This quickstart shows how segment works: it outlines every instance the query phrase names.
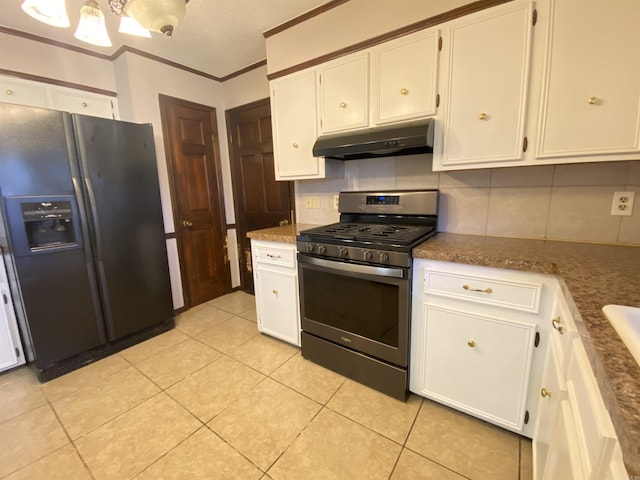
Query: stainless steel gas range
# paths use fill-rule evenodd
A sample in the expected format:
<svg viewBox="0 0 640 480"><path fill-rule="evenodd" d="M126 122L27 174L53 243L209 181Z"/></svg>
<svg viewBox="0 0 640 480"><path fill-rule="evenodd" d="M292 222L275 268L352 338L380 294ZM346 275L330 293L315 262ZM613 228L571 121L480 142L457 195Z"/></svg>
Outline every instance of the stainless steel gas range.
<svg viewBox="0 0 640 480"><path fill-rule="evenodd" d="M408 370L411 299L411 279L412 249L437 232L438 190L408 190L407 191L341 192L339 199L340 222L300 232L297 239L303 357L394 397L405 400L408 389Z"/></svg>

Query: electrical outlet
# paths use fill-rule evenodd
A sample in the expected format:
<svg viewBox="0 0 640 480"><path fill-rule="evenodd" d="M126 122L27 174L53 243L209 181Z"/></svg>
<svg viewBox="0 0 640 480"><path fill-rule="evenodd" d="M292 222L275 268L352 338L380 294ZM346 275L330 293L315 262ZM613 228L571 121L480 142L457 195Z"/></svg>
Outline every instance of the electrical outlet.
<svg viewBox="0 0 640 480"><path fill-rule="evenodd" d="M310 196L306 197L306 208L313 209L319 209L320 207L320 197L318 196Z"/></svg>
<svg viewBox="0 0 640 480"><path fill-rule="evenodd" d="M338 210L339 206L339 195L337 194L333 196L333 208L336 210Z"/></svg>
<svg viewBox="0 0 640 480"><path fill-rule="evenodd" d="M612 207L611 211L611 215L622 216L631 216L633 211L633 207L635 195L635 192L631 191L632 192L614 192Z"/></svg>

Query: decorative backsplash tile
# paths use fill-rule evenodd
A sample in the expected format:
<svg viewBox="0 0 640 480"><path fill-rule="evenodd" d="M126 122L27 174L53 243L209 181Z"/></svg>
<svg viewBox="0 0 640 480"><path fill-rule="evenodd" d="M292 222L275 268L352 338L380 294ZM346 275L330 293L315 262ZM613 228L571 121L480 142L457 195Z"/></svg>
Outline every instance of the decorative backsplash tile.
<svg viewBox="0 0 640 480"><path fill-rule="evenodd" d="M439 213L439 231L457 233L607 243L618 243L640 245L640 161L594 163L484 169L450 172L432 172L430 155L411 156L349 161L345 163L345 177L341 179L305 181L296 182L297 221L301 223L326 224L338 221L339 214L333 207L333 197L342 190L439 188L442 195ZM610 216L613 191L636 190L636 203L632 217ZM309 194L320 197L320 209L306 209L306 198Z"/></svg>

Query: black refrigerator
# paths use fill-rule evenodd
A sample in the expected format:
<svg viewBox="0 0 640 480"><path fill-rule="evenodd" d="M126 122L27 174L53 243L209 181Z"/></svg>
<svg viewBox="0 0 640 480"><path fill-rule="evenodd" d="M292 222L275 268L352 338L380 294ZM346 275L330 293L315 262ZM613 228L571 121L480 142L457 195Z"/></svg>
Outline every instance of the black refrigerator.
<svg viewBox="0 0 640 480"><path fill-rule="evenodd" d="M2 197L0 240L8 250L5 258L10 275L12 295L27 356L43 382L173 327L173 309L152 127L148 124L136 124L38 108L0 103L0 193Z"/></svg>

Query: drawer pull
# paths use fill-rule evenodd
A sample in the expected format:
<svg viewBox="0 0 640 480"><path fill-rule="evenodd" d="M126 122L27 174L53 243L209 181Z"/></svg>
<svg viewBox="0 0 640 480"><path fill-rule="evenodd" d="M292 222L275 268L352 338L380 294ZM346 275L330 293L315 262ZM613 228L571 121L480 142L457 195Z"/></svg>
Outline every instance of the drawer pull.
<svg viewBox="0 0 640 480"><path fill-rule="evenodd" d="M344 102L340 102L339 106L341 107L339 108L343 108L343 109L347 107L347 104Z"/></svg>
<svg viewBox="0 0 640 480"><path fill-rule="evenodd" d="M473 340L469 340L467 343L468 346L472 348L474 348L476 346L476 342Z"/></svg>
<svg viewBox="0 0 640 480"><path fill-rule="evenodd" d="M277 259L283 258L279 255L275 255L267 253L266 256L270 258Z"/></svg>
<svg viewBox="0 0 640 480"><path fill-rule="evenodd" d="M462 289L463 288L465 290L484 293L490 294L494 292L493 291L491 288L482 289L472 288L468 285L463 285Z"/></svg>
<svg viewBox="0 0 640 480"><path fill-rule="evenodd" d="M547 398L547 397L551 398L552 397L552 393L545 388L543 387L541 390L541 395L543 398Z"/></svg>
<svg viewBox="0 0 640 480"><path fill-rule="evenodd" d="M408 89L404 88L401 88L400 93L402 95L408 95L409 92Z"/></svg>
<svg viewBox="0 0 640 480"><path fill-rule="evenodd" d="M278 291L277 289L273 289L272 292L274 295L278 295Z"/></svg>
<svg viewBox="0 0 640 480"><path fill-rule="evenodd" d="M488 117L489 116L485 113L481 113L478 115L478 119L481 120L486 120Z"/></svg>
<svg viewBox="0 0 640 480"><path fill-rule="evenodd" d="M81 104L83 108L89 107L88 106L87 102L82 102L82 104Z"/></svg>
<svg viewBox="0 0 640 480"><path fill-rule="evenodd" d="M13 95L13 91L11 89L7 89L6 92L7 95Z"/></svg>
<svg viewBox="0 0 640 480"><path fill-rule="evenodd" d="M587 101L589 105L598 105L599 101L600 101L599 97L595 96L591 96L593 97L589 97Z"/></svg>
<svg viewBox="0 0 640 480"><path fill-rule="evenodd" d="M552 319L552 324L553 328L557 330L560 334L564 334L565 330L565 328L559 324L562 322L559 316L557 317Z"/></svg>

